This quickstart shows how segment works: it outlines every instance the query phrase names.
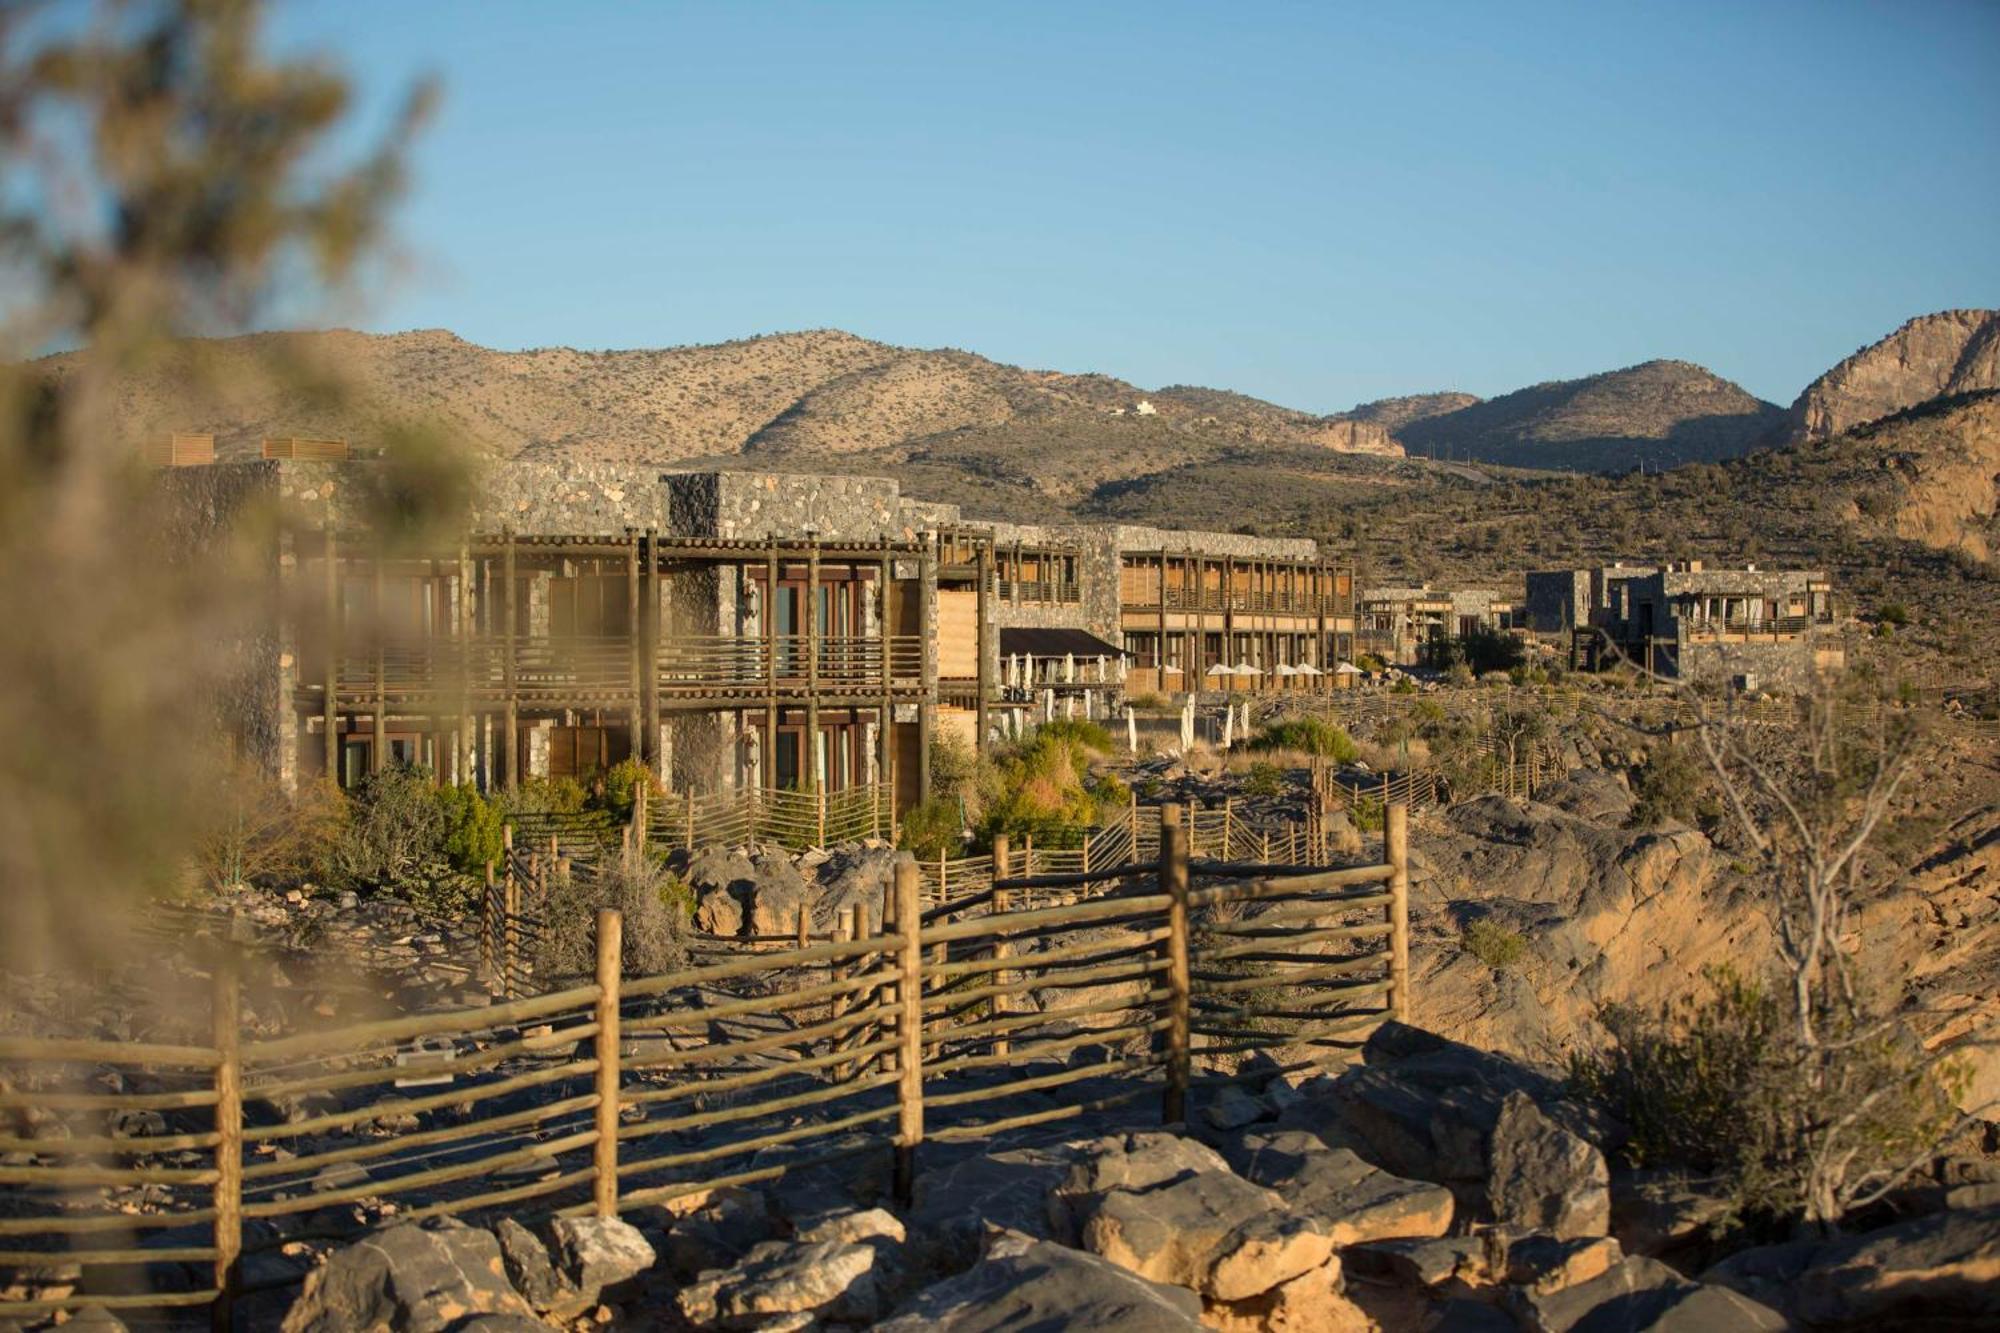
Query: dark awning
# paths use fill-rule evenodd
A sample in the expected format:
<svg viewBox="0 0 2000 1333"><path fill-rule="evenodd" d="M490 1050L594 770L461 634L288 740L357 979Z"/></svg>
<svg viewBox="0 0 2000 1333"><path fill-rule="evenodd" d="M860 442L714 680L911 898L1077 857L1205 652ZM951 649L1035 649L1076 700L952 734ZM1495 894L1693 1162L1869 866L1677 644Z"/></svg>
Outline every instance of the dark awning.
<svg viewBox="0 0 2000 1333"><path fill-rule="evenodd" d="M999 630L1001 655L1040 658L1060 657L1071 655L1081 659L1128 656L1125 651L1084 630L1067 628L1003 627Z"/></svg>

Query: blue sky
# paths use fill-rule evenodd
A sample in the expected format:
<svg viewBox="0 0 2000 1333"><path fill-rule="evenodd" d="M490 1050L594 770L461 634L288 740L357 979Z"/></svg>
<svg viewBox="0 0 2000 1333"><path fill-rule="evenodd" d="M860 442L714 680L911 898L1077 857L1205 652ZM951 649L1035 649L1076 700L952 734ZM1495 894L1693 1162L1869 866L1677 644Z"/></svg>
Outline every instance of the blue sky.
<svg viewBox="0 0 2000 1333"><path fill-rule="evenodd" d="M294 0L276 25L283 44L326 50L350 66L377 111L419 71L440 76L445 101L415 154L416 184L399 217L409 273L356 321L366 328L446 327L488 346L654 347L829 325L898 344L965 347L1010 363L1235 389L1318 412L1389 394L1453 388L1487 394L1665 356L1693 360L1783 403L1831 363L1918 312L2000 302L2000 3L1361 4L532 4Z"/></svg>

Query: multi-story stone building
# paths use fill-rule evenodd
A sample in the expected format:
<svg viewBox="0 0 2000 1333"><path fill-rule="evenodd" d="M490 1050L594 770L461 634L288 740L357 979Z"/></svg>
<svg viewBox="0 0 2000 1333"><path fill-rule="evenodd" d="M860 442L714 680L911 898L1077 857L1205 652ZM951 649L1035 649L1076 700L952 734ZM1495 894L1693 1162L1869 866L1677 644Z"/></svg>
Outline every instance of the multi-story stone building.
<svg viewBox="0 0 2000 1333"><path fill-rule="evenodd" d="M942 728L982 744L1033 714L1102 712L1123 689L1330 689L1354 635L1352 573L1328 565L1311 542L1083 524L1048 527L967 523L956 507L909 499L887 478L671 471L636 464L518 461L486 469L463 538L442 547L386 548L362 518L377 463L280 458L173 468L163 481L183 504L193 541L231 512L262 502L277 512L269 634L251 647L228 715L237 739L289 786L321 774L347 786L388 762L422 762L444 779L504 788L529 777L580 776L636 756L678 790L883 784L906 807L926 788L930 738Z"/></svg>
<svg viewBox="0 0 2000 1333"><path fill-rule="evenodd" d="M1448 590L1426 584L1371 587L1362 591L1357 608L1362 648L1390 664L1408 666L1423 662L1426 645L1445 639L1469 637L1479 632L1510 629L1515 607L1494 590L1475 588Z"/></svg>
<svg viewBox="0 0 2000 1333"><path fill-rule="evenodd" d="M1531 573L1528 579L1530 613L1537 632L1572 632L1577 665L1590 670L1620 658L1667 678L1712 681L1743 689L1795 691L1808 687L1818 674L1844 666L1845 644L1828 576L1818 571L1707 568L1699 559L1653 568L1617 564L1590 570Z"/></svg>

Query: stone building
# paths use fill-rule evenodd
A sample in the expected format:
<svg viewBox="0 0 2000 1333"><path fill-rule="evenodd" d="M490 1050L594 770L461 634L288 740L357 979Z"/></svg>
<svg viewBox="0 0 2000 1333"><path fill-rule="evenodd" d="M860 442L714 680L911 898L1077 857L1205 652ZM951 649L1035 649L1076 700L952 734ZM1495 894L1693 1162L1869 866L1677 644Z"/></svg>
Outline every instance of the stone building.
<svg viewBox="0 0 2000 1333"><path fill-rule="evenodd" d="M942 727L981 744L1040 716L1103 713L1125 688L1331 688L1334 661L1353 650L1352 574L1324 563L1313 543L1116 526L968 524L955 506L912 500L891 479L742 472L666 472L644 465L525 460L489 466L472 498L463 538L388 550L362 519L380 464L281 457L172 469L161 476L196 541L250 505L275 511L270 634L249 650L227 721L240 743L290 787L319 774L349 786L388 762L424 763L443 779L503 788L533 777L583 776L631 757L645 761L675 790L816 786L829 792L879 783L905 808L926 788L930 738Z"/></svg>
<svg viewBox="0 0 2000 1333"><path fill-rule="evenodd" d="M1361 649L1392 665L1413 666L1424 660L1426 645L1445 639L1468 637L1482 631L1498 631L1512 628L1516 608L1495 590L1474 588L1451 590L1435 588L1428 584L1383 586L1363 589L1357 605Z"/></svg>
<svg viewBox="0 0 2000 1333"><path fill-rule="evenodd" d="M1845 660L1845 644L1828 577L1819 571L1708 568L1696 559L1625 577L1630 567L1612 566L1620 576L1577 640L1581 666L1599 667L1621 655L1634 664L1667 678L1708 681L1739 689L1794 692L1807 688L1821 673L1840 670Z"/></svg>

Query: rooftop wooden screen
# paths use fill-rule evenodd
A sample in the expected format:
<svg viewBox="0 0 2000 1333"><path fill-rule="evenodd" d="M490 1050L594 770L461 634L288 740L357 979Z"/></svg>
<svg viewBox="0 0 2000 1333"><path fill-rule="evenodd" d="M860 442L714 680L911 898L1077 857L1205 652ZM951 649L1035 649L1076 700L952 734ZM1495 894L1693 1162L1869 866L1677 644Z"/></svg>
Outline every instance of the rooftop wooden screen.
<svg viewBox="0 0 2000 1333"><path fill-rule="evenodd" d="M262 456L267 459L286 459L304 461L346 461L350 456L350 450L346 440L324 440L295 437L266 437L262 442Z"/></svg>
<svg viewBox="0 0 2000 1333"><path fill-rule="evenodd" d="M147 441L142 450L144 461L151 465L165 467L196 466L215 462L214 436L210 434L187 434L177 433Z"/></svg>

